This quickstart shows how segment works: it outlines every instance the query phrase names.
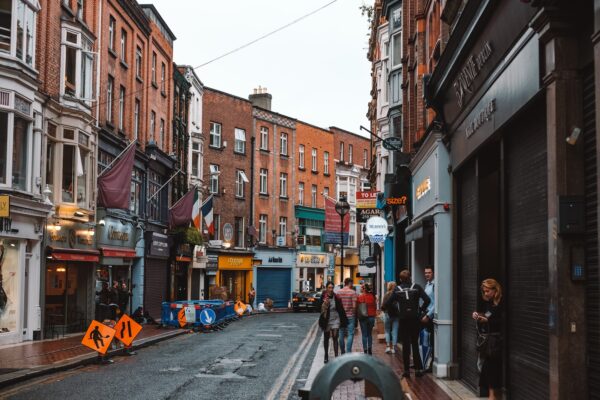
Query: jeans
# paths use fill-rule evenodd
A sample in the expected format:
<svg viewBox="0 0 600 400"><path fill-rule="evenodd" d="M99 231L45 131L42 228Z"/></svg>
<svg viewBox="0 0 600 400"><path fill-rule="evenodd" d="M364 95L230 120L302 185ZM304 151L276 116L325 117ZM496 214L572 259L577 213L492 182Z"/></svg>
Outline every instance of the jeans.
<svg viewBox="0 0 600 400"><path fill-rule="evenodd" d="M384 312L383 317L386 345L390 346L394 346L398 343L398 339L399 319L396 317L392 317L385 313Z"/></svg>
<svg viewBox="0 0 600 400"><path fill-rule="evenodd" d="M348 323L347 327L340 327L340 331L339 340L340 349L344 352L351 353L352 349L356 320L355 316L348 319ZM346 335L348 338L345 344L345 339Z"/></svg>
<svg viewBox="0 0 600 400"><path fill-rule="evenodd" d="M367 317L367 318L359 320L360 325L361 329L363 349L366 353L367 350L372 348L372 331L374 327L375 323L375 317Z"/></svg>
<svg viewBox="0 0 600 400"><path fill-rule="evenodd" d="M408 374L410 365L411 347L412 349L412 357L416 372L422 370L422 363L418 346L418 339L420 327L420 321L416 318L408 318L402 320L400 326L400 332L402 340L402 351L404 367L404 372Z"/></svg>

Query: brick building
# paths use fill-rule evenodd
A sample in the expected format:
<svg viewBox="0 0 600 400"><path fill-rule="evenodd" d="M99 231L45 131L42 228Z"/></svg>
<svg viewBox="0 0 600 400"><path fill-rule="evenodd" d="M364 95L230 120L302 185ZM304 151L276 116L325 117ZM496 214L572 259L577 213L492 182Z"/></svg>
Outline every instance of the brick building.
<svg viewBox="0 0 600 400"><path fill-rule="evenodd" d="M209 235L207 229L203 228L205 239L216 240L208 251L209 263L207 267L208 283L209 289L221 285L225 286L231 296L245 299L252 283L252 270L251 253L246 251L247 229L250 224L252 198L251 177L253 153L252 148L253 119L252 114L252 104L249 100L235 96L210 88L205 87L203 96L202 125L207 138L204 148L204 174L201 178L203 182L204 196L213 195L213 212L214 234Z"/></svg>

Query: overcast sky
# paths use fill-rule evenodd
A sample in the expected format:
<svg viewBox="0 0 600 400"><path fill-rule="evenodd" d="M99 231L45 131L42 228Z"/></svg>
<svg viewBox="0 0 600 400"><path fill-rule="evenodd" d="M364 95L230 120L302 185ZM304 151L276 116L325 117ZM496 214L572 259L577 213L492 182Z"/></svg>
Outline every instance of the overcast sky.
<svg viewBox="0 0 600 400"><path fill-rule="evenodd" d="M259 85L266 87L273 97L271 110L324 128L335 126L364 135L366 131L359 131L359 125L368 126L366 115L370 88L370 65L366 57L368 44L368 24L366 16L362 16L359 7L362 3L372 4L371 0L338 0L327 7L295 24L235 53L197 69L196 73L206 86L245 98ZM198 66L283 26L331 2L332 0L140 0L140 3L153 3L177 38L174 45L175 63Z"/></svg>

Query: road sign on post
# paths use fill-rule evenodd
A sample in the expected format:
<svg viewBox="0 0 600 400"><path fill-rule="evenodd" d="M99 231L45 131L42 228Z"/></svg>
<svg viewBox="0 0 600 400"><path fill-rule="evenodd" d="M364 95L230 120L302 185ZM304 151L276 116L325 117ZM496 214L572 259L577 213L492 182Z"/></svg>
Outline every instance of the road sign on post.
<svg viewBox="0 0 600 400"><path fill-rule="evenodd" d="M382 141L383 147L388 150L393 151L401 151L402 149L402 139L399 137L388 137Z"/></svg>
<svg viewBox="0 0 600 400"><path fill-rule="evenodd" d="M115 326L115 337L127 346L130 346L134 339L139 333L142 329L142 326L124 313Z"/></svg>
<svg viewBox="0 0 600 400"><path fill-rule="evenodd" d="M84 345L101 354L105 354L112 340L115 335L115 330L97 321L93 320L85 334L81 342Z"/></svg>

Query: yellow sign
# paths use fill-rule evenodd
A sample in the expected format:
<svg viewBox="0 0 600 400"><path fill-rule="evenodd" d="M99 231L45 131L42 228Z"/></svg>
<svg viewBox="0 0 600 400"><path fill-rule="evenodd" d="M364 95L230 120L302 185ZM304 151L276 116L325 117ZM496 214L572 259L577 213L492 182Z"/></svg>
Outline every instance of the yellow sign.
<svg viewBox="0 0 600 400"><path fill-rule="evenodd" d="M233 256L226 255L224 256L219 256L218 261L218 270L252 270L252 257L250 256L245 257Z"/></svg>
<svg viewBox="0 0 600 400"><path fill-rule="evenodd" d="M8 195L0 195L0 217L5 218L9 218L10 216L10 196Z"/></svg>
<svg viewBox="0 0 600 400"><path fill-rule="evenodd" d="M424 180L417 186L416 191L416 199L419 200L428 192L430 191L431 187L431 182L429 177L428 177Z"/></svg>
<svg viewBox="0 0 600 400"><path fill-rule="evenodd" d="M115 326L115 337L127 346L130 346L134 339L139 333L142 330L142 326L124 313Z"/></svg>
<svg viewBox="0 0 600 400"><path fill-rule="evenodd" d="M115 335L115 330L97 321L93 320L88 329L81 342L85 346L89 347L89 348L102 354L105 354L112 340Z"/></svg>

